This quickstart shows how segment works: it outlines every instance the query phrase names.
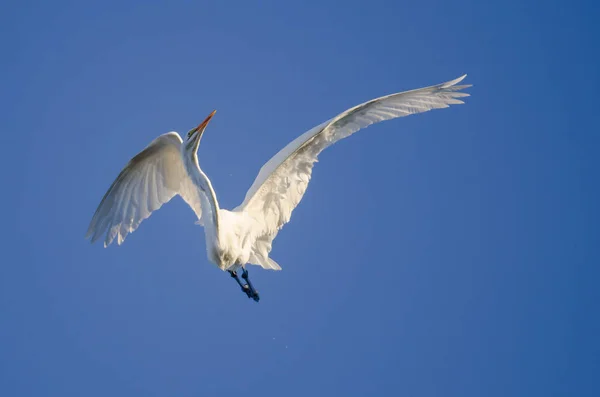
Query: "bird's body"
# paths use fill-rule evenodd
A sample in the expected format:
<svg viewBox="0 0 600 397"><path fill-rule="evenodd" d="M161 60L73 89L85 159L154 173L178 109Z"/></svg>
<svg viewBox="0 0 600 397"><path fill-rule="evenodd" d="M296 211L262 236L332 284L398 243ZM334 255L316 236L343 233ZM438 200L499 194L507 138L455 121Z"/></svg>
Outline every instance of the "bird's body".
<svg viewBox="0 0 600 397"><path fill-rule="evenodd" d="M199 166L197 152L201 137L215 111L197 127L189 131L185 141L175 132L169 132L158 137L128 163L106 193L89 226L87 236L93 242L105 235L105 247L116 239L120 245L128 234L132 232L153 212L176 195L180 195L194 211L200 224L204 226L207 254L208 259L221 269L229 271L249 297L259 299L247 277L246 264L256 264L266 269L281 270L280 266L269 257L273 240L282 226L289 221L292 211L298 204L306 189L319 154L330 145L373 123L461 103L458 98L469 95L459 91L470 86L458 84L465 76L455 80L433 86L377 98L354 107L304 133L285 147L263 166L247 193L243 203L231 211L220 208L215 192L209 179ZM243 278L249 283L245 286L238 280L236 270L243 268Z"/></svg>
<svg viewBox="0 0 600 397"><path fill-rule="evenodd" d="M204 227L207 255L209 260L223 270L235 271L241 266L249 262L257 238L254 233L257 229L255 219L248 213L244 211L232 211L220 208L215 192L210 181L199 167L196 156L186 156L185 145L181 145L181 157L188 174L196 186L199 186L199 196L204 213L201 219Z"/></svg>
<svg viewBox="0 0 600 397"><path fill-rule="evenodd" d="M208 259L223 270L229 270L236 271L241 266L249 263L256 237L252 233L254 229L253 226L254 221L248 213L219 209L218 213L220 227L216 228L212 223L208 228L205 224L205 234Z"/></svg>

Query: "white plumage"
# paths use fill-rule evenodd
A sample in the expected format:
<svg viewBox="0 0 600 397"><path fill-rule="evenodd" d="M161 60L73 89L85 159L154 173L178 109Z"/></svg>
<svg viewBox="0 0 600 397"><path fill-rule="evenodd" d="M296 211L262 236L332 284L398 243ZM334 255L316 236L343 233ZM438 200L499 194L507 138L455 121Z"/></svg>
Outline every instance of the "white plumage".
<svg viewBox="0 0 600 397"><path fill-rule="evenodd" d="M178 193L188 203L199 219L201 219L202 209L198 190L192 182L185 169L180 150L182 139L175 131L160 136L153 141L141 152L129 161L106 193L89 226L87 237L94 242L106 232L104 247L108 246L116 238L119 245L123 242L127 234L136 230L140 223L172 198Z"/></svg>
<svg viewBox="0 0 600 397"><path fill-rule="evenodd" d="M266 269L281 270L280 266L269 257L273 240L282 226L290 220L292 212L302 198L310 180L314 163L325 148L367 126L382 121L463 103L459 98L470 95L461 91L470 85L458 85L467 75L454 80L425 88L380 97L349 109L303 134L286 146L263 166L241 204L232 211L221 209L210 181L198 165L197 150L202 135L215 111L201 124L189 132L185 143L175 131L158 137L128 163L106 193L91 221L86 237L93 242L104 236L104 245L108 246L116 239L120 245L129 233L135 231L141 222L177 194L185 200L195 213L200 224L204 226L208 258L223 270L233 271L249 263L259 265Z"/></svg>

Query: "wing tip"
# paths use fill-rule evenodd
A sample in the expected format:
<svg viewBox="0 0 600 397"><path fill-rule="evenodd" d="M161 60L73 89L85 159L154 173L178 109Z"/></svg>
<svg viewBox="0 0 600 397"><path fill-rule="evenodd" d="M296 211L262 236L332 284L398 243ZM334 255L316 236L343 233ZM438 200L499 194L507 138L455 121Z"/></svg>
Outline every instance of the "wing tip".
<svg viewBox="0 0 600 397"><path fill-rule="evenodd" d="M442 84L442 88L448 88L454 86L464 80L467 76L467 74L465 74L455 79Z"/></svg>

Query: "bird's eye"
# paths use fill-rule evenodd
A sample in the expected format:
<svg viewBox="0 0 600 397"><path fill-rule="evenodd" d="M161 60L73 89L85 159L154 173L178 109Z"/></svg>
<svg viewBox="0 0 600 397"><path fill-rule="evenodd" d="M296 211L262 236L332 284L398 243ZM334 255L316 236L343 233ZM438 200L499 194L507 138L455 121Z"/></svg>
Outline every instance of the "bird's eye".
<svg viewBox="0 0 600 397"><path fill-rule="evenodd" d="M191 138L192 135L195 131L195 129L193 129L189 131L187 135L188 140L190 138Z"/></svg>

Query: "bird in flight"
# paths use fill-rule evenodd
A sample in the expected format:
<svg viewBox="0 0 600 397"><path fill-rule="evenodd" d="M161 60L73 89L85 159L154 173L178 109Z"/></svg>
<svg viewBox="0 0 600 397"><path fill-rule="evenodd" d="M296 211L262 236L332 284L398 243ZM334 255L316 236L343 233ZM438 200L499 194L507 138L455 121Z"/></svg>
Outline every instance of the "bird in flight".
<svg viewBox="0 0 600 397"><path fill-rule="evenodd" d="M241 204L232 210L221 209L210 180L200 167L197 152L203 134L216 111L212 112L203 122L188 132L184 140L174 131L159 136L128 162L105 194L90 223L86 236L92 243L103 237L105 248L115 240L120 245L128 234L136 230L140 223L176 195L181 196L194 212L205 233L207 256L210 261L231 275L249 299L259 302L259 294L250 281L246 264L258 265L265 269L281 270L279 264L269 257L274 239L279 231L290 219L292 212L304 195L311 177L313 167L320 153L327 147L367 126L382 121L463 103L459 98L470 95L461 91L471 85L458 85L466 76L437 85L380 97L350 108L299 136L263 165ZM243 282L237 276L240 269Z"/></svg>

